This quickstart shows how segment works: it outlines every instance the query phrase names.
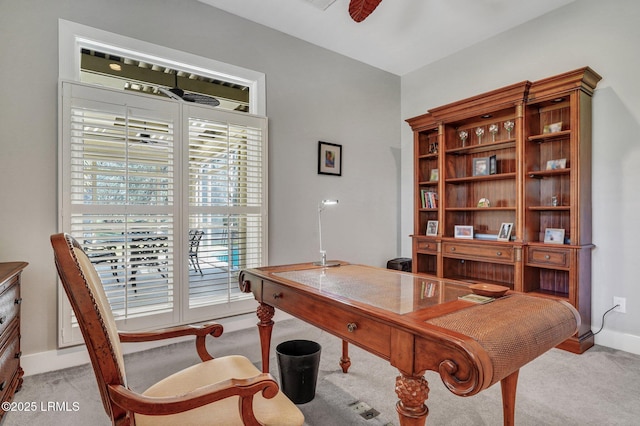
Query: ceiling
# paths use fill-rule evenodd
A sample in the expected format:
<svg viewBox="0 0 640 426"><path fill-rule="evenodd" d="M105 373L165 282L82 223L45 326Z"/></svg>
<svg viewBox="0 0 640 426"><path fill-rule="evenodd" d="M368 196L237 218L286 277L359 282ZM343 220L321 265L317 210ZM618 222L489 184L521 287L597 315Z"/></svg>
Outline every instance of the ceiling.
<svg viewBox="0 0 640 426"><path fill-rule="evenodd" d="M353 21L348 13L349 0L197 0L207 4L381 69L401 76L565 5L576 0L383 0L368 18L359 23Z"/></svg>

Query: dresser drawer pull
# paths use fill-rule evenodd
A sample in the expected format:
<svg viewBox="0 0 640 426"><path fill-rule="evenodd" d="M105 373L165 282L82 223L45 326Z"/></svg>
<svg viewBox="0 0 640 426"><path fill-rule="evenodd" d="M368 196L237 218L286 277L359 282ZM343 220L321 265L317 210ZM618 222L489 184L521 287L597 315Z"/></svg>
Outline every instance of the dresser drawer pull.
<svg viewBox="0 0 640 426"><path fill-rule="evenodd" d="M6 381L2 381L2 383L0 383L0 391L4 390L4 389L6 385Z"/></svg>
<svg viewBox="0 0 640 426"><path fill-rule="evenodd" d="M14 357L17 359L21 358L21 356L22 352L20 351L21 352L17 352Z"/></svg>
<svg viewBox="0 0 640 426"><path fill-rule="evenodd" d="M7 318L6 316L2 316L1 318L0 316L0 324L4 324L5 323Z"/></svg>
<svg viewBox="0 0 640 426"><path fill-rule="evenodd" d="M450 251L454 252L456 249L455 247L451 247Z"/></svg>
<svg viewBox="0 0 640 426"><path fill-rule="evenodd" d="M347 326L347 330L351 333L353 333L357 328L357 324L355 323L348 323Z"/></svg>
<svg viewBox="0 0 640 426"><path fill-rule="evenodd" d="M282 298L283 294L281 292L279 293L273 293L273 298L276 299Z"/></svg>
<svg viewBox="0 0 640 426"><path fill-rule="evenodd" d="M16 298L14 302L14 304L19 305L22 303L22 298Z"/></svg>
<svg viewBox="0 0 640 426"><path fill-rule="evenodd" d="M502 252L501 251L497 251L496 254L497 256L501 256L502 254Z"/></svg>
<svg viewBox="0 0 640 426"><path fill-rule="evenodd" d="M550 259L550 255L545 255L545 259L548 260Z"/></svg>

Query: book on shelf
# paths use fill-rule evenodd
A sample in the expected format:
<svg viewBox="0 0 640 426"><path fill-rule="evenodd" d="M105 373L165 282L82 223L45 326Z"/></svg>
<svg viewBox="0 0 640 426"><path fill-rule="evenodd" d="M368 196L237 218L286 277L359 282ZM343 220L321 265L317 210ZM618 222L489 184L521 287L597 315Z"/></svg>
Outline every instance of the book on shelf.
<svg viewBox="0 0 640 426"><path fill-rule="evenodd" d="M436 192L423 189L422 191L421 189L421 204L422 208L437 208L437 201L438 197Z"/></svg>

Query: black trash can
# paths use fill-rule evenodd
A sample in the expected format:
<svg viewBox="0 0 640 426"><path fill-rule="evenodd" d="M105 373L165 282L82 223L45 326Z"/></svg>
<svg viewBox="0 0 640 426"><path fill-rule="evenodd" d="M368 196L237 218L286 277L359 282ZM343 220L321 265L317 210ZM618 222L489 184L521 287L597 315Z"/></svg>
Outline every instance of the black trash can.
<svg viewBox="0 0 640 426"><path fill-rule="evenodd" d="M396 258L388 261L387 264L387 269L400 270L400 271L411 272L412 268L412 258Z"/></svg>
<svg viewBox="0 0 640 426"><path fill-rule="evenodd" d="M277 360L280 373L280 382L281 390L296 404L301 404L309 402L315 397L315 393L321 350L321 346L316 342L305 340L291 340L279 344L276 348Z"/></svg>

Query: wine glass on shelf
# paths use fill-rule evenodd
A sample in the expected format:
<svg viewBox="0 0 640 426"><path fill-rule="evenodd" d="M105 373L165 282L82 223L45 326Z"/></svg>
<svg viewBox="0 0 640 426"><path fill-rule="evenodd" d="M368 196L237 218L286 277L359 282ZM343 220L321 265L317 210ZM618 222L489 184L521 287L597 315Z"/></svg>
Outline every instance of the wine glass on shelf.
<svg viewBox="0 0 640 426"><path fill-rule="evenodd" d="M492 141L495 142L495 137L499 130L498 125L494 124L491 124L489 127L489 132L491 133L492 137Z"/></svg>
<svg viewBox="0 0 640 426"><path fill-rule="evenodd" d="M504 127L505 129L508 133L508 138L511 139L511 132L514 128L514 122L509 120L504 123Z"/></svg>
<svg viewBox="0 0 640 426"><path fill-rule="evenodd" d="M459 136L462 142L462 147L465 147L466 145L466 140L468 137L468 132L464 130L459 132Z"/></svg>
<svg viewBox="0 0 640 426"><path fill-rule="evenodd" d="M475 132L478 138L478 144L481 144L482 142L482 136L484 135L485 131L483 127L479 127L477 128L476 128Z"/></svg>

